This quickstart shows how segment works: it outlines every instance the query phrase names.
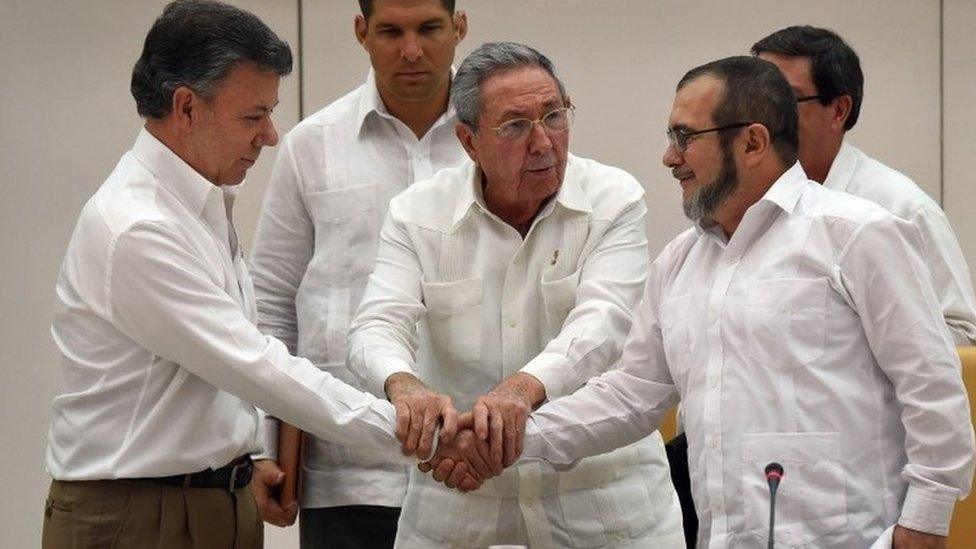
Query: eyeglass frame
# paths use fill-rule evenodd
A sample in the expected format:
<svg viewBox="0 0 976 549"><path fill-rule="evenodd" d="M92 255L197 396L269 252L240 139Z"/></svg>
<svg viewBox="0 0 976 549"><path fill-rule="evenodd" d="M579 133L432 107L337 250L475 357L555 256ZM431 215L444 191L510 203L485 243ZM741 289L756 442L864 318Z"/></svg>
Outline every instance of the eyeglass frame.
<svg viewBox="0 0 976 549"><path fill-rule="evenodd" d="M751 125L755 122L742 122L728 125L690 132L686 132L678 128L669 128L665 131L669 143L678 153L682 153L686 151L689 143L688 138L706 133L746 127ZM678 142L683 140L683 144Z"/></svg>
<svg viewBox="0 0 976 549"><path fill-rule="evenodd" d="M531 134L532 130L536 124L540 124L546 131L560 132L567 131L574 121L575 106L571 104L564 106L555 108L547 112L538 119L530 119L526 117L519 117L510 119L495 126L489 127L502 139L509 141L517 141L525 138ZM529 130L523 135L509 138L502 136L502 130L513 123L525 120L530 123ZM544 120L551 115L560 111L566 112L567 123L565 128L559 129L552 128L545 124Z"/></svg>

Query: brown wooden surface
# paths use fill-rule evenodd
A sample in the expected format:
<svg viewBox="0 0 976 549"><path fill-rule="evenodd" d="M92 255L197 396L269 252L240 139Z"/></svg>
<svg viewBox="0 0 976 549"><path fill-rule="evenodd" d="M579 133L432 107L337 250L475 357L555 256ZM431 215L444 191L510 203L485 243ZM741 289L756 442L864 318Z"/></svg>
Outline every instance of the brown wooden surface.
<svg viewBox="0 0 976 549"><path fill-rule="evenodd" d="M966 499L956 504L951 524L948 545L949 549L973 549L976 545L976 495L971 494ZM970 404L970 412L972 421L976 424L976 414L974 414L973 402L976 401L976 347L970 346L958 348L962 364L963 379L966 386Z"/></svg>

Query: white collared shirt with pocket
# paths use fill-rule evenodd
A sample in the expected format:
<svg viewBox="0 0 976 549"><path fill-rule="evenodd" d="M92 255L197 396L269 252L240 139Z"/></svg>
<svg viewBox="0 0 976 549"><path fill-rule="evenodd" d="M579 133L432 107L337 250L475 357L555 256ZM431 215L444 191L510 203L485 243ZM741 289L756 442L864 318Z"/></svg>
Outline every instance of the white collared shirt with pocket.
<svg viewBox="0 0 976 549"><path fill-rule="evenodd" d="M545 405L532 415L526 429L524 457L566 466L579 457L604 452L646 435L680 397L688 439L691 486L700 523L698 548L766 547L769 495L763 468L774 460L786 468L777 497L776 546L818 548L867 547L896 521L908 528L945 535L955 500L969 493L973 470L973 431L958 358L918 251L920 238L913 226L867 201L833 192L807 179L796 163L747 212L729 240L719 226L696 226L675 238L652 264L643 299L618 367L564 399Z"/></svg>
<svg viewBox="0 0 976 549"><path fill-rule="evenodd" d="M516 372L527 372L543 382L549 400L571 393L593 376L607 370L617 360L647 273L644 191L633 177L618 169L570 156L561 188L539 211L525 237L488 210L481 194L481 173L471 161L413 186L393 200L380 239L377 263L350 331L350 365L371 391L380 392L388 375L401 371L413 372L432 387L451 396L458 411L470 410L476 399ZM540 462L513 467L472 494L456 494L413 470L398 530L397 547L481 547L498 543L520 543L536 548L565 547L684 547L679 509L659 433L603 456L583 460L571 471L560 473Z"/></svg>

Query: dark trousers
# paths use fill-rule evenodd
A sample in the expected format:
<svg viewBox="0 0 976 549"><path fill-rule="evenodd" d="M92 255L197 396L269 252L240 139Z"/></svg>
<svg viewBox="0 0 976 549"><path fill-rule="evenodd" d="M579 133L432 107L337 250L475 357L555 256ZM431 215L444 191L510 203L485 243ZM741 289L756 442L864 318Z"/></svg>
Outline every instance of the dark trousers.
<svg viewBox="0 0 976 549"><path fill-rule="evenodd" d="M300 549L389 549L393 547L401 508L362 505L322 508L300 509Z"/></svg>
<svg viewBox="0 0 976 549"><path fill-rule="evenodd" d="M55 481L51 485L45 509L42 543L43 549L161 548L194 549L259 549L263 547L263 525L249 486L230 492L224 488L194 488L125 480L78 481Z"/></svg>

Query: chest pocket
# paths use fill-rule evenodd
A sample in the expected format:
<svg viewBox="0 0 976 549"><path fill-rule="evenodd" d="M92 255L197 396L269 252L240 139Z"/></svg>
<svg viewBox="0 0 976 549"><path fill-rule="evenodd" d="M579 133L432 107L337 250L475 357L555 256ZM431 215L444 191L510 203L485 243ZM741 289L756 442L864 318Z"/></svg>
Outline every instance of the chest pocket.
<svg viewBox="0 0 976 549"><path fill-rule="evenodd" d="M578 289L582 268L565 277L551 281L542 280L540 288L545 311L546 325L549 334L555 335L559 333L568 315L575 305L577 287Z"/></svg>
<svg viewBox="0 0 976 549"><path fill-rule="evenodd" d="M483 281L481 278L472 278L453 282L441 283L422 282L423 299L427 310L427 322L430 334L432 350L437 361L443 367L458 367L479 364L481 357Z"/></svg>
<svg viewBox="0 0 976 549"><path fill-rule="evenodd" d="M825 340L826 308L829 286L826 279L784 279L757 280L748 291L748 298L745 308L748 331L748 341L749 355L762 367L790 368L809 365L820 359L823 354Z"/></svg>
<svg viewBox="0 0 976 549"><path fill-rule="evenodd" d="M363 278L371 272L375 258L379 223L376 202L376 185L369 184L315 192L305 196L314 223L316 253L309 267L317 279L331 286L347 286L353 281Z"/></svg>

